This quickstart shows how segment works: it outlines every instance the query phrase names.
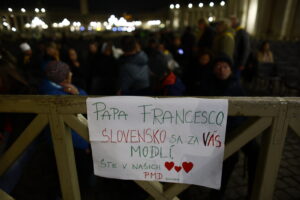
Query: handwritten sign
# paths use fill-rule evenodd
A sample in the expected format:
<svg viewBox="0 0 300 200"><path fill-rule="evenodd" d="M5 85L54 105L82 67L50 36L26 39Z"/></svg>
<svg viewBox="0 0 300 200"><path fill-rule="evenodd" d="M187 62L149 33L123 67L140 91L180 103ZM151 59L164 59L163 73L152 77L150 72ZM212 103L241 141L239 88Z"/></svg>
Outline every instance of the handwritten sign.
<svg viewBox="0 0 300 200"><path fill-rule="evenodd" d="M87 98L87 104L88 122L95 174L100 176L120 179L143 180L195 184L218 189L220 188L224 150L225 133L227 120L228 101L217 99L181 98L121 97Z"/></svg>

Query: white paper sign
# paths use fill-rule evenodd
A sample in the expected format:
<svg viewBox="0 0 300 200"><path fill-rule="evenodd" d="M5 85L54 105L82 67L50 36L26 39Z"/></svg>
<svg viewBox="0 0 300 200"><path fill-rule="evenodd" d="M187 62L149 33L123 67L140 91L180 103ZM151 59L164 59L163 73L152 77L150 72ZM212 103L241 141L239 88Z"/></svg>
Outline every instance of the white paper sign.
<svg viewBox="0 0 300 200"><path fill-rule="evenodd" d="M224 150L225 133L227 120L228 100L212 99L188 98L161 98L117 96L115 97L93 98L87 98L88 123L94 166L94 170L95 174L100 176L120 179L141 180L183 183L199 185L217 189L220 188Z"/></svg>

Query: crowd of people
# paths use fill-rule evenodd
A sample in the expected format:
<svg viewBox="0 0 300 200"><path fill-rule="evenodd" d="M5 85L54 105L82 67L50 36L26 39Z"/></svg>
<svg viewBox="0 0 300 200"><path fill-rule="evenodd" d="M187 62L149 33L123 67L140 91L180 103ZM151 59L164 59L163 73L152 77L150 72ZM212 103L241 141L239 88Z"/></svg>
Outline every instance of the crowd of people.
<svg viewBox="0 0 300 200"><path fill-rule="evenodd" d="M59 95L126 95L161 96L245 96L245 91L241 84L241 80L252 81L255 71L258 62L267 63L273 63L274 59L268 42L264 42L258 52L254 53L250 46L250 36L240 25L236 16L229 19L224 19L212 25L204 19L199 20L197 32L187 27L182 35L164 31L148 34L147 36L140 34L128 35L112 40L95 40L79 42L66 38L59 40L23 40L19 43L12 44L19 47L19 52L10 52L2 44L0 51L0 94L36 94ZM238 154L236 153L224 162L222 185L220 192L212 192L212 199L222 199L230 176L238 159ZM249 159L248 169L249 173L249 193L253 180L258 152L258 145L254 139L246 145L243 150ZM91 164L89 145L76 133L72 131L72 137L77 156ZM0 131L4 139L4 133L17 134L14 128L18 120L13 119L8 115L1 114ZM241 117L228 118L227 132L231 131L241 124L245 119ZM9 146L9 142L5 143L0 139L0 154ZM16 182L6 189L9 193L13 191ZM0 187L4 180L0 178Z"/></svg>

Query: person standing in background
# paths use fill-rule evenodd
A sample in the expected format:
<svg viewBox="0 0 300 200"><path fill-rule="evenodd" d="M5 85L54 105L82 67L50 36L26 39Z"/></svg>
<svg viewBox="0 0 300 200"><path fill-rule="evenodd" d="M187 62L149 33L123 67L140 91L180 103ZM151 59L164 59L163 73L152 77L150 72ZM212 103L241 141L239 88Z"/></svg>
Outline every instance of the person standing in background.
<svg viewBox="0 0 300 200"><path fill-rule="evenodd" d="M240 73L245 69L250 52L251 48L250 47L250 39L249 35L246 31L246 30L241 27L238 18L234 16L233 16L229 19L231 19L231 27L234 29L235 33L235 39L234 58L234 71L238 78L239 76L240 78Z"/></svg>
<svg viewBox="0 0 300 200"><path fill-rule="evenodd" d="M221 20L217 23L216 30L217 34L214 40L213 47L213 51L215 55L222 54L226 54L232 61L234 56L235 43L234 39L235 41L234 35L231 29L229 20L225 19L222 20Z"/></svg>

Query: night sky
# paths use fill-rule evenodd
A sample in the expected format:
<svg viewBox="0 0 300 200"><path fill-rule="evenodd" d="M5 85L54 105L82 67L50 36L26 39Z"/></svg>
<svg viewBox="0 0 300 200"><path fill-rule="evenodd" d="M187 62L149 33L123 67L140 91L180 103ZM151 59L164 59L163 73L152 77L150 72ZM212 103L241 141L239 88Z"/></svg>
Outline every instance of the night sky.
<svg viewBox="0 0 300 200"><path fill-rule="evenodd" d="M198 1L192 0L88 0L89 4L89 9L91 13L121 13L126 12L133 13L147 11L151 11L164 8L164 9L168 9L169 5L172 3L180 3L182 6L191 3L197 4L200 2L206 3L210 1L220 2L220 0L196 0ZM80 0L0 0L0 7L3 8L11 7L20 9L19 8L23 7L28 9L32 9L36 7L44 7L48 10L53 10L58 8L63 9L70 9L79 11Z"/></svg>

